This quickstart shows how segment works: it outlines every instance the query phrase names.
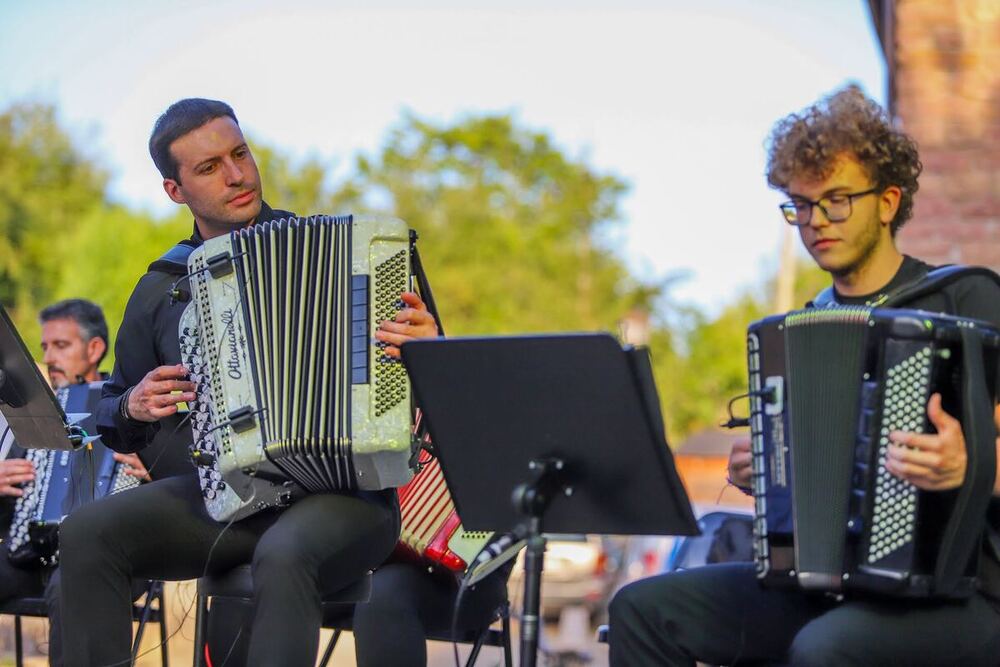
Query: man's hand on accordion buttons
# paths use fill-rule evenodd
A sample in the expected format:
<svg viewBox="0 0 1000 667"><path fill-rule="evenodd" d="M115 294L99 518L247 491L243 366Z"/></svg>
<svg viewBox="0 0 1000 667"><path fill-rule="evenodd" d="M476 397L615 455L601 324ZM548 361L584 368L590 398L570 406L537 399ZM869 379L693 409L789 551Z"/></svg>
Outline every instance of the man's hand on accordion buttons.
<svg viewBox="0 0 1000 667"><path fill-rule="evenodd" d="M0 496L8 496L19 497L23 495L23 491L20 485L25 482L32 481L35 477L33 464L28 460L20 458L10 459L0 461Z"/></svg>
<svg viewBox="0 0 1000 667"><path fill-rule="evenodd" d="M400 358L399 346L408 341L423 338L432 338L438 336L438 329L436 321L422 300L415 292L403 292L401 298L406 307L398 312L394 320L387 320L379 323L374 336L379 341L388 345L383 352L388 356L395 358Z"/></svg>
<svg viewBox="0 0 1000 667"><path fill-rule="evenodd" d="M734 442L729 458L728 465L728 478L730 483L736 486L744 489L748 489L752 488L752 466L751 443L750 439L746 438L742 438Z"/></svg>
<svg viewBox="0 0 1000 667"><path fill-rule="evenodd" d="M957 488L963 484L967 463L966 446L960 422L942 409L940 394L934 393L928 403L927 414L937 433L920 434L909 432L894 431L889 435L891 444L887 451L886 466L891 473L924 490L939 491Z"/></svg>
<svg viewBox="0 0 1000 667"><path fill-rule="evenodd" d="M113 454L114 460L126 465L125 474L135 477L141 481L152 481L151 476L139 457L135 454L127 454L115 452Z"/></svg>
<svg viewBox="0 0 1000 667"><path fill-rule="evenodd" d="M177 413L179 403L195 400L195 384L187 380L189 372L184 366L183 365L161 366L149 372L129 393L127 406L128 416L137 421L152 422Z"/></svg>

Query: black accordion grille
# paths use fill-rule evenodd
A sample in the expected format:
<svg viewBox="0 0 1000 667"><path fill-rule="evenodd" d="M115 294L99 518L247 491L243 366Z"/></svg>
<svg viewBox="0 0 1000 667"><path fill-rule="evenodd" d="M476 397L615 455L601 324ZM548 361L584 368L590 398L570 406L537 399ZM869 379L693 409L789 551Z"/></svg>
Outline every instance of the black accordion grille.
<svg viewBox="0 0 1000 667"><path fill-rule="evenodd" d="M929 344L887 369L882 424L879 435L871 528L866 558L868 564L873 565L913 542L917 513L918 491L912 484L891 474L885 466L889 443L888 434L895 430L923 433L925 409L931 378L933 353Z"/></svg>
<svg viewBox="0 0 1000 667"><path fill-rule="evenodd" d="M400 252L374 268L375 280L374 309L376 322L394 319L399 309L399 295L407 286L408 276L405 250ZM381 416L400 403L407 395L407 376L402 364L387 358L375 365L374 381L375 401L375 416Z"/></svg>

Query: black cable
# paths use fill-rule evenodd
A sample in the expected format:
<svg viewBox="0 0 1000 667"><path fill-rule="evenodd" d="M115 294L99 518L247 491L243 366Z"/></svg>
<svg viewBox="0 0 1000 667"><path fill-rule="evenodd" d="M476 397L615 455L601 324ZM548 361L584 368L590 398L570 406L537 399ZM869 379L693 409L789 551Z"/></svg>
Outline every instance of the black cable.
<svg viewBox="0 0 1000 667"><path fill-rule="evenodd" d="M461 602L465 592L468 588L468 583L472 577L474 569L470 567L460 581L453 609L451 624L451 638L455 663L455 667L461 667L458 649L458 645L459 639L457 635L458 619L460 611Z"/></svg>

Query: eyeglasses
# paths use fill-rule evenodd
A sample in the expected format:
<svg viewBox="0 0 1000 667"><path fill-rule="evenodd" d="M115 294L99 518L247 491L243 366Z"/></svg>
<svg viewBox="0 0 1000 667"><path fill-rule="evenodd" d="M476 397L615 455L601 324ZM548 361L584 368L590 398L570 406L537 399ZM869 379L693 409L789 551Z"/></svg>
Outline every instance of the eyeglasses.
<svg viewBox="0 0 1000 667"><path fill-rule="evenodd" d="M828 221L832 223L845 222L852 215L852 202L856 198L880 192L877 187L863 192L848 194L835 194L813 201L803 198L795 198L783 203L779 207L787 223L796 226L804 226L810 224L814 207L819 207Z"/></svg>

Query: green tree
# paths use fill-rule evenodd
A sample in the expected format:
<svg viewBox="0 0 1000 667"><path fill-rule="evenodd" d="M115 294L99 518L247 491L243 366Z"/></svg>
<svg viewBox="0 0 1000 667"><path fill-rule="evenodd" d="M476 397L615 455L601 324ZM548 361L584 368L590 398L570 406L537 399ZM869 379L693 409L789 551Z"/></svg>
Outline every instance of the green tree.
<svg viewBox="0 0 1000 667"><path fill-rule="evenodd" d="M336 201L357 211L371 209L397 215L419 232L422 254L447 331L454 334L616 329L618 320L633 306L649 308L663 286L642 284L630 276L619 257L602 241L608 228L620 222L619 202L627 186L613 175L598 173L583 162L569 158L555 146L547 134L518 127L508 115L491 115L470 118L451 126L441 126L408 114L393 131L377 156L357 159L357 175L340 189Z"/></svg>
<svg viewBox="0 0 1000 667"><path fill-rule="evenodd" d="M123 315L125 306L133 288L148 266L179 240L191 235L191 219L186 207L167 220L158 220L117 205L105 205L91 211L66 235L64 247L70 250L64 256L63 270L54 293L54 299L82 297L93 301L102 307L112 336L112 352L115 336ZM104 366L109 370L114 358L110 352Z"/></svg>
<svg viewBox="0 0 1000 667"><path fill-rule="evenodd" d="M103 201L107 176L104 170L83 153L57 121L55 109L50 105L21 103L0 112L0 303L11 312L14 320L21 330L36 331L35 318L39 307L50 301L61 274L60 260L66 236L88 212Z"/></svg>

